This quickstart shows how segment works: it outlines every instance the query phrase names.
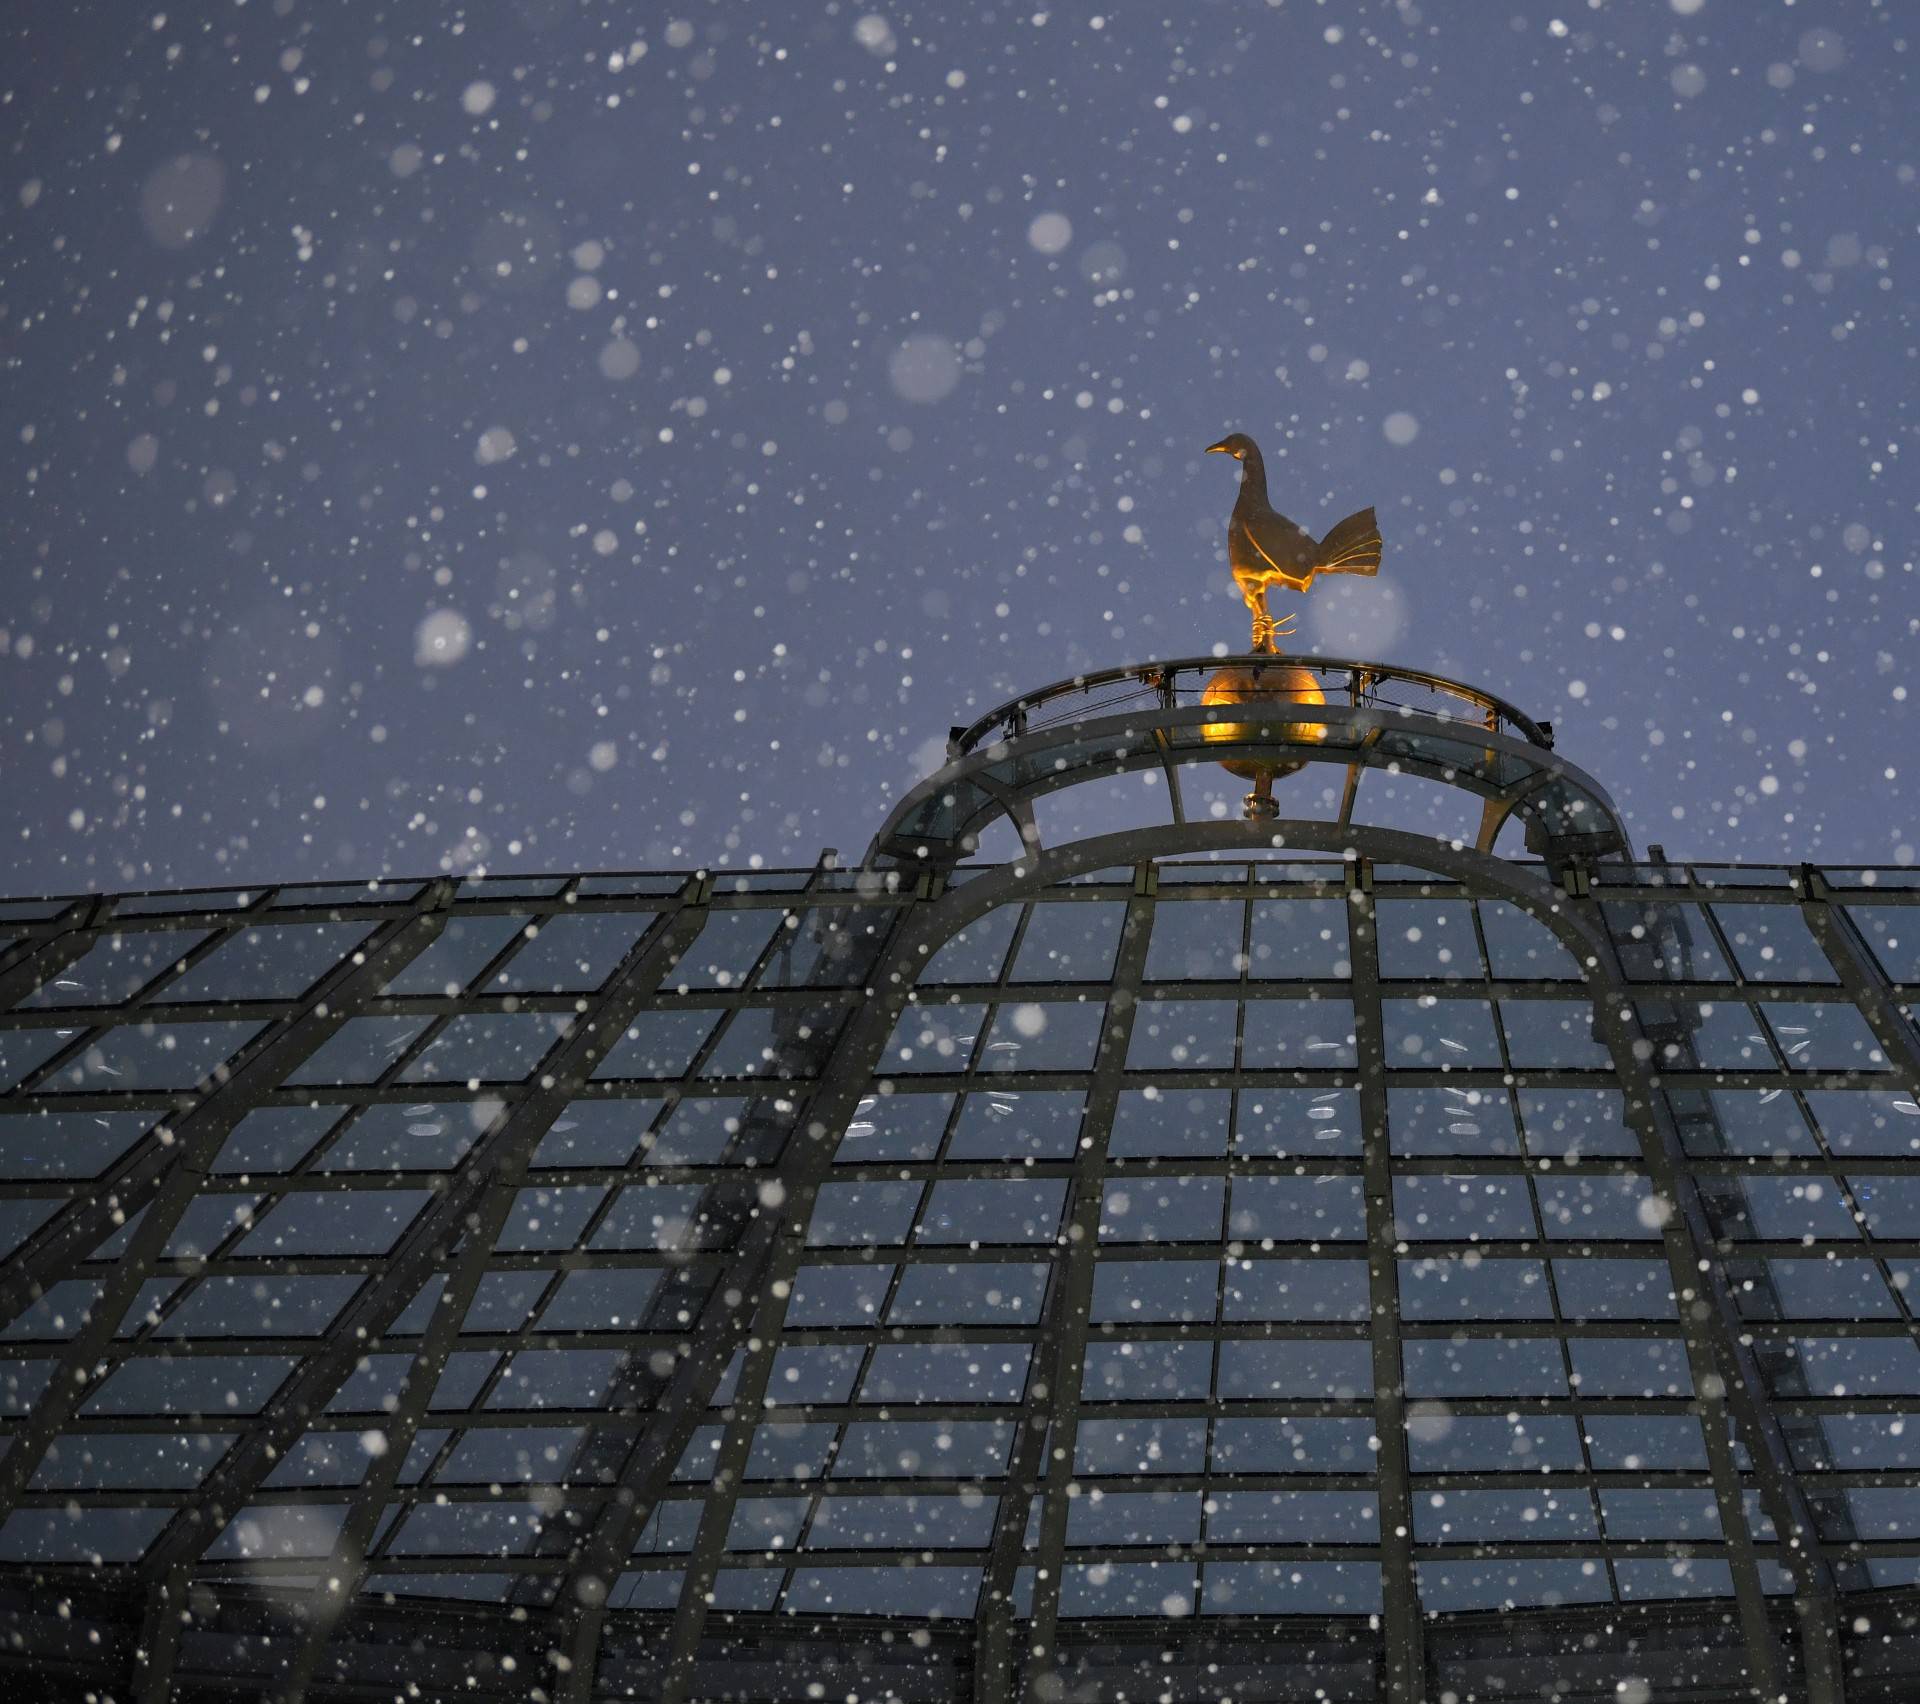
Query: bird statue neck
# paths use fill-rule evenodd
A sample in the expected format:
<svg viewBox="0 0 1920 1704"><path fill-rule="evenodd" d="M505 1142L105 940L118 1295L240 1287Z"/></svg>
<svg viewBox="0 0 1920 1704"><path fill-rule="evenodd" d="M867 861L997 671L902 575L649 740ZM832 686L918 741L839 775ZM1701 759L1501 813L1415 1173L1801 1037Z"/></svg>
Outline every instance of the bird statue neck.
<svg viewBox="0 0 1920 1704"><path fill-rule="evenodd" d="M1263 460L1257 448L1250 448L1243 459L1240 492L1240 497L1243 501L1250 497L1256 497L1264 504L1268 499L1266 476Z"/></svg>

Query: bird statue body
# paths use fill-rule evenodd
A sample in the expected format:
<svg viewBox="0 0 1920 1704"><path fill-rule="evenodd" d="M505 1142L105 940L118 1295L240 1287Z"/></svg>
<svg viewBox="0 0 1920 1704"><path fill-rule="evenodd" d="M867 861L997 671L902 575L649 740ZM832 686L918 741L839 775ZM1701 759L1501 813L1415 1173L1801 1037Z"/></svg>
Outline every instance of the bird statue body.
<svg viewBox="0 0 1920 1704"><path fill-rule="evenodd" d="M1263 460L1257 444L1246 434L1234 432L1208 448L1208 452L1231 454L1242 466L1241 483L1228 528L1228 560L1235 581L1253 617L1252 649L1270 654L1291 616L1275 619L1266 608L1268 589L1276 583L1299 592L1308 590L1317 574L1377 574L1384 547L1371 506L1339 522L1320 540L1270 506Z"/></svg>

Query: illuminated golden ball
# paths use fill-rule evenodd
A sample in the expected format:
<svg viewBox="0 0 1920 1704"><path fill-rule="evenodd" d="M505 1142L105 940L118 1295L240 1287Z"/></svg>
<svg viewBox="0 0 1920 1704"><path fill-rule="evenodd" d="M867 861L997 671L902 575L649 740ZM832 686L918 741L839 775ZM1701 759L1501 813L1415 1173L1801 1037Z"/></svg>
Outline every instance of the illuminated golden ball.
<svg viewBox="0 0 1920 1704"><path fill-rule="evenodd" d="M1326 704L1326 694L1312 671L1298 666L1235 663L1216 671L1207 681L1201 695L1202 706L1251 705L1305 706ZM1328 731L1324 724L1216 720L1203 726L1202 735L1209 744L1266 741L1300 744L1324 741ZM1252 760L1238 758L1222 760L1222 767L1236 776L1253 780L1290 774L1304 766L1304 759Z"/></svg>

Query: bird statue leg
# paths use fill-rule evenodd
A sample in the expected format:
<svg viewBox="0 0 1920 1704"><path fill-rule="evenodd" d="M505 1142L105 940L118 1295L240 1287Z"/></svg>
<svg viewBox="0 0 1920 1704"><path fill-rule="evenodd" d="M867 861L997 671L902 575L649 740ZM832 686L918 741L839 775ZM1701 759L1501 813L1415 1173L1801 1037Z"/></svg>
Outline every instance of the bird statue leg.
<svg viewBox="0 0 1920 1704"><path fill-rule="evenodd" d="M1276 618L1268 610L1266 603L1268 587L1262 586L1255 592L1248 595L1246 600L1253 615L1251 649L1255 654L1275 654L1277 650L1276 638L1293 637L1295 617L1292 613Z"/></svg>

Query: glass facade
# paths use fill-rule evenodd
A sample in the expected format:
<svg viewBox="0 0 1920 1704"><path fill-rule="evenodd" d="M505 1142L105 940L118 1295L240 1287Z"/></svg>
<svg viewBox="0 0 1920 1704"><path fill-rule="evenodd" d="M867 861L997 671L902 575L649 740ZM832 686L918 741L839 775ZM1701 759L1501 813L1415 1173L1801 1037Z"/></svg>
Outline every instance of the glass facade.
<svg viewBox="0 0 1920 1704"><path fill-rule="evenodd" d="M1910 1284L1920 1268L1920 879L1914 872L1516 859L1343 823L1337 836L1182 823L977 865L422 881L0 905L0 1666L48 1696L1005 1699L1897 1699L1920 1663L1920 1345Z"/></svg>
<svg viewBox="0 0 1920 1704"><path fill-rule="evenodd" d="M1265 1623L1274 1662L1348 1676L1341 1697L1379 1696L1396 1626L1437 1689L1466 1696L1500 1666L1470 1635L1496 1611L1548 1653L1682 1623L1742 1662L1764 1628L1788 1689L1805 1689L1798 1609L1828 1616L1835 1663L1870 1660L1920 1573L1920 1357L1909 1284L1920 1263L1920 1123L1911 1010L1920 890L1910 873L1611 865L1547 919L1439 870L1300 860L1142 863L1027 887L931 943L912 930L971 885L846 872L413 884L7 907L1 1127L6 1512L0 1543L18 1650L78 1625L118 1630L99 1649L61 1643L75 1676L130 1663L132 1636L168 1638L179 1685L229 1647L321 1691L373 1669L410 1615L442 1618L441 1661L483 1652L496 1689L553 1681L547 1627L590 1615L604 1695L657 1695L674 1657L688 1697L799 1684L831 1629L898 1630L900 1676L954 1697L1043 1665L1110 1690L1145 1667L1188 1687ZM1668 1687L1707 1647L1641 1641L1649 1681ZM1614 945L1617 967L1582 965L1570 918ZM1249 1678L1210 1695L1273 1696Z"/></svg>

